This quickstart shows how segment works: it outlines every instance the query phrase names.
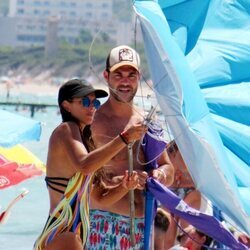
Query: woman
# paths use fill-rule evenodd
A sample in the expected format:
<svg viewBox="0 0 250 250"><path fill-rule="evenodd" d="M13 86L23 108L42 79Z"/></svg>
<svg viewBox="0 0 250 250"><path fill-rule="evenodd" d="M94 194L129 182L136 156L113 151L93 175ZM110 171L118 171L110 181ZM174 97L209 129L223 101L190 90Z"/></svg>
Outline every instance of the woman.
<svg viewBox="0 0 250 250"><path fill-rule="evenodd" d="M141 124L136 124L131 126L107 144L95 150L91 138L89 127L93 120L96 109L100 106L100 102L96 98L106 97L107 93L102 90L96 90L91 85L84 81L75 79L67 82L61 86L58 96L58 101L63 122L53 131L49 141L49 147L47 161L46 181L48 189L50 201L50 211L49 216L43 231L35 243L34 249L39 250L62 250L66 249L77 250L84 249L88 233L89 223L89 185L93 173L109 161L121 150L127 145L123 141L130 142L140 139L142 135L146 132L146 127ZM136 178L133 178L129 188L136 182Z"/></svg>

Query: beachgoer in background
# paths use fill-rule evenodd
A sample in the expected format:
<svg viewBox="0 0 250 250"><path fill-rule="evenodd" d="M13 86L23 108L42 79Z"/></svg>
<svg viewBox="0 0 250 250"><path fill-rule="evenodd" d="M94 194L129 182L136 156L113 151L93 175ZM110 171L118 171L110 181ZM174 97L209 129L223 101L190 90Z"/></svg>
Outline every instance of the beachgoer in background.
<svg viewBox="0 0 250 250"><path fill-rule="evenodd" d="M165 240L167 230L168 230L170 218L170 214L167 212L162 208L157 208L157 210L154 222L154 250L166 250L165 245Z"/></svg>
<svg viewBox="0 0 250 250"><path fill-rule="evenodd" d="M6 99L9 99L10 97L10 91L13 86L13 83L10 78L6 77L2 77L1 81L5 84L6 92Z"/></svg>
<svg viewBox="0 0 250 250"><path fill-rule="evenodd" d="M182 232L178 235L177 239L180 243L180 246L188 250L203 250L208 249L212 241L212 238L208 236L191 225L188 226L188 227L184 229L184 232ZM174 249L176 248L173 248L170 250Z"/></svg>
<svg viewBox="0 0 250 250"><path fill-rule="evenodd" d="M89 185L93 173L107 163L119 152L127 146L118 134L110 142L95 150L91 138L89 127L93 120L96 109L100 107L100 102L97 98L105 97L108 95L105 91L95 89L85 81L74 79L63 84L59 90L58 101L63 122L54 130L50 138L47 161L46 178L45 178L48 189L50 201L50 207L49 216L45 226L41 234L35 243L34 250L80 250L84 249L89 229ZM145 125L138 123L134 123L125 128L126 138L128 142L139 140L146 131ZM131 184L128 180L128 186L134 186L134 177Z"/></svg>
<svg viewBox="0 0 250 250"><path fill-rule="evenodd" d="M249 247L250 247L250 236L242 233L240 233L236 235L236 237L240 242Z"/></svg>
<svg viewBox="0 0 250 250"><path fill-rule="evenodd" d="M236 228L232 227L233 226L229 223L225 221L222 221L223 225L224 226L233 234L238 241L249 247L250 247L250 236L243 232L236 230Z"/></svg>
<svg viewBox="0 0 250 250"><path fill-rule="evenodd" d="M175 170L175 174L174 183L168 188L172 191L178 196L186 202L190 207L200 210L201 206L201 196L200 192L196 189L193 181L189 173L186 165L182 157L175 141L171 141L167 147L167 151L170 159L173 165ZM189 223L184 220L178 218L171 215L170 218L168 230L165 237L166 241L166 250L174 246L176 239L178 229L177 228L177 222L182 229L188 227Z"/></svg>
<svg viewBox="0 0 250 250"><path fill-rule="evenodd" d="M122 132L125 127L132 123L143 122L144 112L133 104L133 100L137 91L140 74L139 70L140 60L138 53L130 47L123 45L112 49L106 61L106 69L103 73L105 79L108 84L110 91L110 95L108 99L96 113L91 129L94 143L99 148L114 138L116 134L121 134L125 143L129 144L126 133ZM131 244L130 237L130 206L129 197L126 192L116 203L103 203L98 197L106 195L113 190L106 190L100 195L96 195L95 189L100 190L99 181L100 178L106 178L106 183L119 183L124 173L129 167L128 148L121 150L109 163L103 165L102 174L97 172L93 187L93 194L91 197L90 223L91 221L89 242L88 240L87 249L110 249L130 249ZM136 243L133 249L143 249L144 219L144 199L143 190L145 187L146 179L151 176L168 186L172 184L174 172L165 150L158 158L158 168L149 173L145 172L145 165L141 165L139 162L145 162L145 156L138 144L140 142L136 142L133 146L133 168L137 172L139 179L138 187L135 191L135 235Z"/></svg>

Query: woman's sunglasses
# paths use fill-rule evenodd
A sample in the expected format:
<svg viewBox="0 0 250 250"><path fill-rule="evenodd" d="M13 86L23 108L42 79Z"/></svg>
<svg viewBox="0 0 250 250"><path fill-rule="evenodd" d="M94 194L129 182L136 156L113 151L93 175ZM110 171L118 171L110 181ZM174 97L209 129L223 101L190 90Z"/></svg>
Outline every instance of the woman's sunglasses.
<svg viewBox="0 0 250 250"><path fill-rule="evenodd" d="M97 99L95 99L91 101L89 98L90 97L85 97L82 99L82 103L83 107L90 107L90 106L92 103L96 110L97 109L101 106L101 105L100 101Z"/></svg>

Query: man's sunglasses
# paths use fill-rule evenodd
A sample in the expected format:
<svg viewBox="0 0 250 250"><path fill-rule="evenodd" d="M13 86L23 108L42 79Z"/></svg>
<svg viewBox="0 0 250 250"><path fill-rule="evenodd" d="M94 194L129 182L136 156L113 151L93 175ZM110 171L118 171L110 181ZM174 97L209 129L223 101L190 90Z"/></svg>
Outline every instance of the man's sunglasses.
<svg viewBox="0 0 250 250"><path fill-rule="evenodd" d="M91 101L89 98L90 97L85 97L82 99L82 103L83 107L90 107L90 106L92 103L96 110L97 109L101 106L101 105L100 101L97 99L95 99Z"/></svg>

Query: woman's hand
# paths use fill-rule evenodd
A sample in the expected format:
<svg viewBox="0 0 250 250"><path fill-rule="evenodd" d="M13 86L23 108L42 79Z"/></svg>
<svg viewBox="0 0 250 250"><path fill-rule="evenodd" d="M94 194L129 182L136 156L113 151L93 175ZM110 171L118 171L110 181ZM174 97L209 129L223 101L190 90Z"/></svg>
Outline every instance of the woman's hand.
<svg viewBox="0 0 250 250"><path fill-rule="evenodd" d="M130 125L120 134L120 136L125 143L128 144L133 143L133 142L141 139L143 135L147 132L148 129L147 126L141 123L136 123L138 124Z"/></svg>

